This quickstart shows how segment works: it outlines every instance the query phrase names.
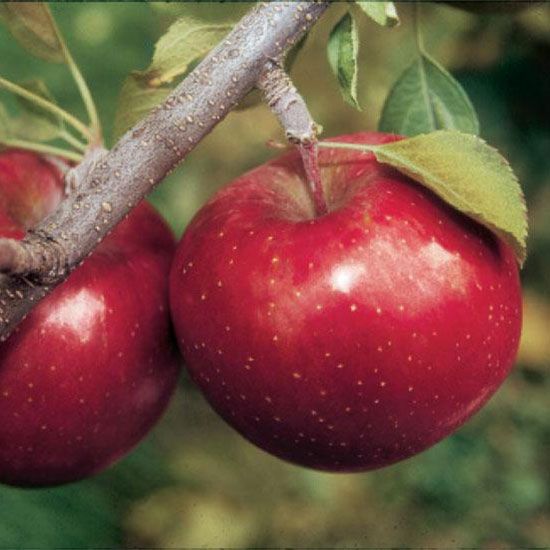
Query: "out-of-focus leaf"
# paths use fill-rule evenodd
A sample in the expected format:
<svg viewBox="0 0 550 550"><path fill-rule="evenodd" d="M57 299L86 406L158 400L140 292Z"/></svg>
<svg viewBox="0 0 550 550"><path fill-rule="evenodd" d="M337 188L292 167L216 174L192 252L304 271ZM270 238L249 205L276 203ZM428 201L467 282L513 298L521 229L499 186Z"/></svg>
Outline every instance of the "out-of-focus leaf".
<svg viewBox="0 0 550 550"><path fill-rule="evenodd" d="M61 118L39 106L27 99L18 97L17 99L23 113L18 117L12 120L12 132L16 137L31 141L48 141L59 137L60 133L63 129L63 124ZM38 80L34 80L20 85L36 95L54 103L55 101L44 83Z"/></svg>
<svg viewBox="0 0 550 550"><path fill-rule="evenodd" d="M550 361L550 339L548 339L548 328L550 325L550 305L543 295L534 293L533 291L525 291L523 302L523 327L519 353L519 359L522 363L526 363L531 367L537 367L546 372Z"/></svg>
<svg viewBox="0 0 550 550"><path fill-rule="evenodd" d="M429 188L448 203L494 232L514 249L519 262L523 263L526 256L527 220L525 201L522 190L516 177L507 161L497 151L475 136L454 131L438 131L420 136L376 146L371 149L380 163L388 164Z"/></svg>
<svg viewBox="0 0 550 550"><path fill-rule="evenodd" d="M176 21L160 39L156 44L152 62L146 71L139 73L140 77L150 85L157 87L171 82L177 77L187 72L191 64L201 58L227 34L232 27L232 24L212 24L186 17Z"/></svg>
<svg viewBox="0 0 550 550"><path fill-rule="evenodd" d="M54 548L87 547L93 540L93 547L119 547L122 542L122 535L116 521L116 510L108 492L99 488L95 484L89 482L82 484L69 486L64 488L39 491L25 491L3 487L0 488L0 500L3 504L0 525L0 538L3 546L17 548L42 547ZM86 499L81 498L85 493Z"/></svg>
<svg viewBox="0 0 550 550"><path fill-rule="evenodd" d="M356 0L356 3L361 10L370 18L380 25L388 27L392 27L400 23L396 8L393 2L389 1L368 1Z"/></svg>
<svg viewBox="0 0 550 550"><path fill-rule="evenodd" d="M464 90L451 74L425 53L421 53L417 59L404 71L392 88L386 100L379 125L380 131L397 133L410 136L442 129L455 130L472 134L479 134L479 123L474 109Z"/></svg>
<svg viewBox="0 0 550 550"><path fill-rule="evenodd" d="M137 540L132 542L138 546L151 546L189 548L213 548L224 547L243 548L252 545L257 535L258 515L256 511L243 505L239 500L213 492L209 494L179 489L165 489L150 496L133 507L127 521L127 527Z"/></svg>
<svg viewBox="0 0 550 550"><path fill-rule="evenodd" d="M342 94L345 100L355 108L360 109L357 99L358 57L358 32L356 23L351 13L347 13L335 26L331 32L327 45L327 54L330 66L338 80Z"/></svg>
<svg viewBox="0 0 550 550"><path fill-rule="evenodd" d="M213 23L235 23L256 3L252 1L247 1L243 2L150 2L149 4L157 13L175 18L188 17Z"/></svg>
<svg viewBox="0 0 550 550"><path fill-rule="evenodd" d="M58 63L66 62L65 48L47 4L43 2L1 2L0 7L0 19L4 21L10 31L19 44L33 55L46 61Z"/></svg>
<svg viewBox="0 0 550 550"><path fill-rule="evenodd" d="M114 138L118 140L125 132L148 114L150 110L166 99L171 90L170 88L166 87L157 88L148 86L132 74L125 81L121 89L114 125Z"/></svg>

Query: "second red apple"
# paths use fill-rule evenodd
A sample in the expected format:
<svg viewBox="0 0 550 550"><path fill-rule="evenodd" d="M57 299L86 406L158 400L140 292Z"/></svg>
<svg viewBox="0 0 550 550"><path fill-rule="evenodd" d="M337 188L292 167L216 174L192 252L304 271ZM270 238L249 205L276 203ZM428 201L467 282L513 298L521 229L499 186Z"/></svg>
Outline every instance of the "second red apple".
<svg viewBox="0 0 550 550"><path fill-rule="evenodd" d="M181 240L171 272L171 308L179 343L191 375L219 414L250 441L276 456L305 466L334 471L358 471L382 467L416 454L455 431L490 398L510 372L517 350L521 326L521 299L517 264L512 250L482 226L449 207L427 189L377 162L371 153L321 149L320 161L329 214L315 218L298 153L293 151L248 173L221 190L194 218ZM399 139L384 134L357 134L334 139L341 141L376 144Z"/></svg>
<svg viewBox="0 0 550 550"><path fill-rule="evenodd" d="M92 255L30 313L5 343L0 343L0 482L23 486L55 485L84 478L102 470L125 454L144 437L165 409L176 384L179 364L172 341L169 315L167 278L174 247L173 237L160 216L147 203L142 203L97 248ZM45 158L23 151L5 151L0 154L0 237L22 238L27 230L56 208L63 195L63 177Z"/></svg>

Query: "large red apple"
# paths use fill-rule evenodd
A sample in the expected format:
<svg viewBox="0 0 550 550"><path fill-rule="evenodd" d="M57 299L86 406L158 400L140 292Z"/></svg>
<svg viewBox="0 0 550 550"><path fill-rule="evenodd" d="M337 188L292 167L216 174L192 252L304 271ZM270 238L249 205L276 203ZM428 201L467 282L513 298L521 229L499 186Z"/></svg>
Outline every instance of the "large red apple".
<svg viewBox="0 0 550 550"><path fill-rule="evenodd" d="M279 457L305 466L334 471L354 471L378 468L414 455L452 433L485 403L505 379L515 358L522 323L518 270L512 250L484 228L448 206L429 191L396 172L377 163L371 153L321 149L320 160L329 214L316 218L296 151L255 169L221 190L196 216L181 239L171 271L170 302L179 343L191 375L219 414L250 441ZM375 144L399 139L394 136L364 133L335 138L340 141Z"/></svg>
<svg viewBox="0 0 550 550"><path fill-rule="evenodd" d="M0 482L24 486L52 485L83 478L101 470L126 453L148 432L165 408L176 383L178 364L170 338L167 279L174 246L172 235L158 214L144 202L125 220L67 280L39 304L0 348ZM55 167L35 154L21 151L0 152L0 236L22 238L27 230L55 208L63 196L63 178Z"/></svg>

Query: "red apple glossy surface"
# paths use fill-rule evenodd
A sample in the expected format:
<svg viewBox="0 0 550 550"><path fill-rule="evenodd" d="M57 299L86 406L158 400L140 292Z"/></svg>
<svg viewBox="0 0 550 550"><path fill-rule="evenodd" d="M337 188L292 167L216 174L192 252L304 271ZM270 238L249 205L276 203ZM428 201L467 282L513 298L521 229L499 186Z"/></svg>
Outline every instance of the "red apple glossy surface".
<svg viewBox="0 0 550 550"><path fill-rule="evenodd" d="M330 214L314 219L298 154L293 152L253 170L220 191L194 218L180 242L171 271L170 302L179 344L192 377L221 416L249 440L274 455L304 466L334 471L358 471L382 467L414 455L452 433L487 401L507 376L515 357L521 328L521 300L517 265L512 251L481 226L447 206L430 191L376 162L371 153L320 149L320 162ZM334 139L358 143L380 143L399 139L390 135L361 133Z"/></svg>
<svg viewBox="0 0 550 550"><path fill-rule="evenodd" d="M144 202L137 207L72 275L39 304L0 348L0 482L24 486L52 485L81 479L103 469L130 450L148 432L165 408L176 383L178 363L170 337L167 277L174 246L172 235L158 214ZM23 237L24 230L55 209L63 194L62 177L53 166L32 153L9 151L0 153L0 236Z"/></svg>

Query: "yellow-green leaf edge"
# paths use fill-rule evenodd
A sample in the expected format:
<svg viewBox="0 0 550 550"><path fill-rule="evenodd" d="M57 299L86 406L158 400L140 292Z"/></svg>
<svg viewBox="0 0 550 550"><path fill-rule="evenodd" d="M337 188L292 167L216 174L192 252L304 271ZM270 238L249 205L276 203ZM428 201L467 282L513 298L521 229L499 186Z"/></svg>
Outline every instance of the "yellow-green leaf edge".
<svg viewBox="0 0 550 550"><path fill-rule="evenodd" d="M519 182L510 165L499 152L477 136L449 130L441 130L370 148L379 162L389 165L428 188L447 203L478 222L494 233L512 247L521 267L525 261L527 253L526 242L528 230L526 202ZM458 175L458 171L451 168L444 176L433 170L426 170L426 165L422 165L422 159L418 162L411 162L403 153L404 148L411 144L418 145L418 151L428 151L432 148L450 147L456 161L459 154L464 155L467 148L484 155L487 163L491 163L507 180L506 184L507 188L491 197L501 204L493 203L490 212L482 211L476 201L469 200L453 189L453 185L449 178L449 174ZM476 182L476 166L472 158L462 158L462 168L470 173L466 176ZM459 139L466 149L456 148ZM438 159L442 160L442 155L438 154Z"/></svg>

